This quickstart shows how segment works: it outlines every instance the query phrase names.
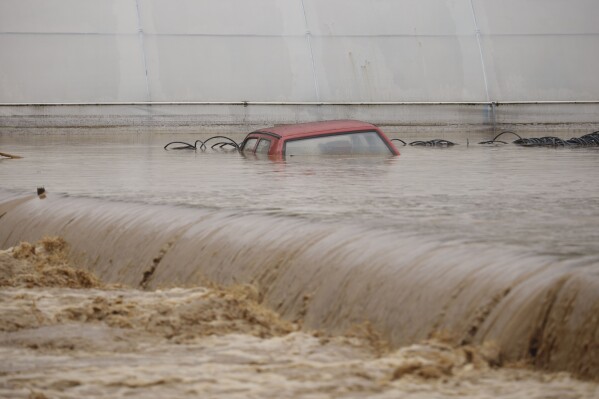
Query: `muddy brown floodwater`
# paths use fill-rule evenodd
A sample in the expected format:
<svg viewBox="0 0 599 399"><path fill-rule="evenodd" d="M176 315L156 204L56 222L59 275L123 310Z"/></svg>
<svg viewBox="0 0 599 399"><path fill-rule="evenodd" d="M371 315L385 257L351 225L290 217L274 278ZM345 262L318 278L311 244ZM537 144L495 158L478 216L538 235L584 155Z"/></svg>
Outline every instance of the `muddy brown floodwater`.
<svg viewBox="0 0 599 399"><path fill-rule="evenodd" d="M599 396L599 148L524 148L513 145L482 146L469 135L435 136L459 143L450 149L401 147L401 157L299 157L275 161L228 151L164 151L166 142L206 139L208 134L104 134L75 127L55 134L0 133L1 150L24 158L0 160L0 278L0 398L151 397L439 397L589 398ZM45 195L37 197L36 188L44 186Z"/></svg>
<svg viewBox="0 0 599 399"><path fill-rule="evenodd" d="M416 344L390 349L371 326L362 323L338 335L301 329L302 320L286 321L264 306L258 290L250 285L217 286L208 282L200 286L171 287L149 290L106 284L71 262L67 243L61 237L45 238L36 244L23 243L0 252L0 372L0 398L112 398L116 397L173 398L214 397L218 398L283 397L326 398L332 397L405 398L595 398L599 396L598 383L575 379L568 373L535 372L525 362L505 364L498 346L491 342L474 345L451 345L443 334Z"/></svg>

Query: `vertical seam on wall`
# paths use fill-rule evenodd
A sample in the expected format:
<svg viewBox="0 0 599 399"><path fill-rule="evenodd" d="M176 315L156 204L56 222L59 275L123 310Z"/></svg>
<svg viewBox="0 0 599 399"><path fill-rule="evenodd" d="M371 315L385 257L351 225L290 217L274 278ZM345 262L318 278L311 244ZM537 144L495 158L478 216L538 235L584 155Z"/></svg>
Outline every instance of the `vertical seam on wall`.
<svg viewBox="0 0 599 399"><path fill-rule="evenodd" d="M316 101L320 101L319 87L318 84L316 69L314 56L311 41L311 33L309 29L308 21L306 12L304 4L304 0L300 0L301 5L305 23L306 33L305 33L310 53L312 68L314 83L315 93L316 97Z"/></svg>
<svg viewBox="0 0 599 399"><path fill-rule="evenodd" d="M141 14L139 0L135 0L136 5L138 28L138 33L142 54L143 63L145 75L146 90L147 96L147 101L151 101L151 96L149 82L149 75L148 71L146 54L145 49L144 36L141 19Z"/></svg>
<svg viewBox="0 0 599 399"><path fill-rule="evenodd" d="M478 24L474 5L472 0L470 0L471 7L472 13L475 29L475 34L479 51L483 76L485 90L487 102L491 102L489 91L485 65L482 46L480 30Z"/></svg>

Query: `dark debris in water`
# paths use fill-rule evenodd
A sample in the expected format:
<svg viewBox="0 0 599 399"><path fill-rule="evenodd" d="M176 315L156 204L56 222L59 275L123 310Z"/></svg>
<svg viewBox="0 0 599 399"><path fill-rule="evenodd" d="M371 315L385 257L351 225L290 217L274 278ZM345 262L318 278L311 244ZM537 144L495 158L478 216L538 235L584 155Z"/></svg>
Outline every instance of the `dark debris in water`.
<svg viewBox="0 0 599 399"><path fill-rule="evenodd" d="M235 149L239 150L239 144L230 138L225 136L214 136L209 138L204 141L200 140L196 140L193 144L185 142L176 141L168 143L164 147L165 150L171 149L172 150L198 150L205 151L207 148L207 144L208 142L216 139L221 140L211 144L211 149L224 149L227 147L231 147ZM173 145L180 144L177 146Z"/></svg>
<svg viewBox="0 0 599 399"><path fill-rule="evenodd" d="M511 143L525 147L556 147L560 146L565 147L594 147L599 146L599 130L579 137L575 137L568 139L562 139L558 137L548 136L537 138L524 138L512 131L503 131L497 135L491 140L479 142L478 145L505 145L509 143L498 139L502 136L507 135L512 135L518 138ZM198 139L193 143L182 142L178 141L170 142L164 146L164 150L184 150L205 151L208 147L208 142L214 140L219 140L209 145L211 149L226 149L229 147L232 149L240 150L240 145L233 140L225 136L214 136L203 141ZM451 147L458 144L444 139L421 140L413 141L408 143L400 138L393 138L389 141L401 143L403 146L434 147L439 147L444 148Z"/></svg>
<svg viewBox="0 0 599 399"><path fill-rule="evenodd" d="M484 145L503 144L507 144L507 142L498 140L499 137L505 134L511 134L516 136L519 138L511 143L526 147L554 147L563 146L590 147L599 146L599 131L584 135L580 137L574 137L567 140L556 137L548 136L537 138L523 138L517 134L511 131L503 131L491 140L478 143Z"/></svg>
<svg viewBox="0 0 599 399"><path fill-rule="evenodd" d="M410 146L437 147L449 147L457 144L447 140L441 139L434 139L426 141L420 140L414 141L409 143ZM403 140L398 138L394 138L389 141L394 141L401 142L404 146L409 145Z"/></svg>

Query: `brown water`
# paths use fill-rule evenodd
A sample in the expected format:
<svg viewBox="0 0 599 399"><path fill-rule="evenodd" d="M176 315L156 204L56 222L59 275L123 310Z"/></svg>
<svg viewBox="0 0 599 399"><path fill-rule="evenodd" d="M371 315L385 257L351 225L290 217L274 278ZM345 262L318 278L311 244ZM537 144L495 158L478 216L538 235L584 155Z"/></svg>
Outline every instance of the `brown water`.
<svg viewBox="0 0 599 399"><path fill-rule="evenodd" d="M5 135L0 135L0 147L3 151L25 156L23 160L0 160L0 188L30 193L38 186L45 186L50 193L157 204L169 204L206 209L220 209L247 214L271 214L320 220L349 222L378 229L387 228L398 231L502 245L514 245L534 252L571 256L599 255L599 173L599 149L534 149L511 146L487 148L473 144L467 147L465 137L446 137L462 144L449 149L401 147L402 155L397 158L305 158L285 163L274 163L266 159L244 158L235 153L164 151L161 146L173 140L193 141L206 136L174 135L100 136L94 135Z"/></svg>
<svg viewBox="0 0 599 399"><path fill-rule="evenodd" d="M532 397L541 398L594 398L599 394L599 385L578 381L565 373L539 373L516 364L503 364L500 348L493 344L453 346L441 336L391 351L368 325L358 326L340 335L329 335L325 332L301 332L299 324L282 320L273 312L260 305L258 293L250 286L176 288L148 291L119 286L108 286L70 263L66 243L59 239L46 239L37 245L23 244L0 254L0 353L4 360L0 365L0 396L14 398L142 397L146 398L181 397L305 397L448 398L455 397L492 398Z"/></svg>
<svg viewBox="0 0 599 399"><path fill-rule="evenodd" d="M139 392L167 395L182 389L219 396L249 393L264 397L280 391L296 396L440 396L530 396L594 397L598 388L563 376L503 368L498 370L468 366L472 361L452 360L456 370L474 370L475 376L451 372L450 379L413 376L415 381L392 377L404 359L394 351L438 351L427 340L441 333L448 338L442 351L463 360L463 346L496 345L504 362L519 361L546 370L567 370L583 377L597 378L599 374L599 192L598 149L529 149L512 146L488 148L474 145L442 149L404 147L399 158L307 158L284 162L241 157L236 153L164 152L161 147L165 142L191 138L166 135L116 137L0 135L0 149L26 158L0 161L0 198L0 246L6 248L19 242L59 234L72 244L76 264L93 270L102 280L148 290L169 287L165 292L121 288L118 294L136 303L156 303L153 295L194 303L208 288L196 288L208 281L226 285L250 284L260 305L273 310L300 330L254 343L250 338L219 332L207 340L212 343L186 347L177 352L170 342L147 354L140 335L133 360L110 354L106 374L117 375L125 369L135 381L144 379L134 369L142 362L155 365L144 371L156 377ZM321 360L333 368L313 361L309 353L329 352L309 331L316 329L337 337L366 320L393 349L382 356L363 342L348 348L344 342ZM116 382L115 392L94 362L96 348L72 355L60 350L47 361L65 368L92 367L99 377L64 391L74 396L87 392L108 396L135 388ZM22 296L38 304L38 295L56 303L94 302L99 297L111 303L114 290L85 290L75 295L68 289L13 288L2 291L10 304ZM240 386L233 376L241 369L238 363L205 354L206 345L222 347L226 359L230 350L242 357L285 359L298 373L269 368L268 375L244 366ZM32 367L46 354L7 351L9 379L22 372L37 375ZM211 382L175 377L160 365L165 363L191 373L214 372ZM90 330L91 336L102 335L109 346L123 339L106 330ZM47 199L23 196L42 184L48 191ZM355 383L350 370L356 370L377 377ZM303 349L289 358L289 341ZM61 376L45 376L47 389ZM154 305L147 305L139 313L150 316ZM54 326L61 335L72 327ZM194 364L193 357L207 359L204 363ZM364 382L369 388L350 389ZM268 358L263 347L276 353Z"/></svg>

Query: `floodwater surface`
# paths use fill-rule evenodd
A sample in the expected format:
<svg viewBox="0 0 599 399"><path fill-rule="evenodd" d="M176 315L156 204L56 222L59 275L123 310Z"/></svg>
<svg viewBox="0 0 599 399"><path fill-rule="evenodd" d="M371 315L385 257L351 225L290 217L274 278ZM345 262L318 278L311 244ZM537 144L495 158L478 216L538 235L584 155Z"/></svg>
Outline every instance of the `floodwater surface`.
<svg viewBox="0 0 599 399"><path fill-rule="evenodd" d="M461 144L451 148L400 147L400 157L297 157L284 161L241 155L234 151L163 151L167 142L206 139L201 135L94 135L82 133L59 135L0 135L0 151L25 157L17 160L0 160L0 250L0 292L0 396L13 397L381 397L530 397L599 398L599 186L599 148L522 148L514 145L486 147L460 137L447 138ZM33 195L40 185L48 191L45 200ZM30 244L48 235L63 236Z"/></svg>
<svg viewBox="0 0 599 399"><path fill-rule="evenodd" d="M207 136L151 135L99 137L69 134L48 136L0 135L0 146L7 152L23 156L23 160L2 160L0 171L1 188L32 194L38 186L44 186L49 193L158 204L168 204L209 209L224 209L245 214L270 214L319 220L353 222L377 228L388 228L404 232L439 235L445 238L519 246L537 252L573 257L599 254L599 148L524 148L513 145L490 147L474 144L466 146L465 139L456 138L461 145L449 148L400 147L401 157L297 157L284 162L274 162L266 158L244 157L235 152L163 150L162 145L175 140L190 141Z"/></svg>

